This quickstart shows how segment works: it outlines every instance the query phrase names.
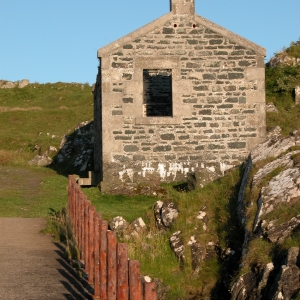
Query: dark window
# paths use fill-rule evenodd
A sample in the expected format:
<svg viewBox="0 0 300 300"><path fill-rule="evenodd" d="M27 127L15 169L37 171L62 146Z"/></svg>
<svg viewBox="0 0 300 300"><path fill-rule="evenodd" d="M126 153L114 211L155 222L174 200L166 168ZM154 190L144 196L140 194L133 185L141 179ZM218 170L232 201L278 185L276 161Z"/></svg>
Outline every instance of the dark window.
<svg viewBox="0 0 300 300"><path fill-rule="evenodd" d="M143 72L143 85L144 89L143 93L144 99L143 98L144 108L144 116L172 116L172 69L144 69Z"/></svg>

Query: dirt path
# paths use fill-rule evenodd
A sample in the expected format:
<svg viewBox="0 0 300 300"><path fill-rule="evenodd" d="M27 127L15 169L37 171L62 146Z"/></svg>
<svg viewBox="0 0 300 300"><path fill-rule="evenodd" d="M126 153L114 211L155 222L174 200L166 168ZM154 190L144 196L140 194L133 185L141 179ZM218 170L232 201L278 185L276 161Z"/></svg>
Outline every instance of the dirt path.
<svg viewBox="0 0 300 300"><path fill-rule="evenodd" d="M24 300L50 300L71 299L75 300L90 299L89 295L82 285L78 280L78 278L73 270L62 256L63 252L59 245L53 243L51 237L39 233L41 229L45 228L45 219L15 218L0 218L0 299L11 300L21 299Z"/></svg>

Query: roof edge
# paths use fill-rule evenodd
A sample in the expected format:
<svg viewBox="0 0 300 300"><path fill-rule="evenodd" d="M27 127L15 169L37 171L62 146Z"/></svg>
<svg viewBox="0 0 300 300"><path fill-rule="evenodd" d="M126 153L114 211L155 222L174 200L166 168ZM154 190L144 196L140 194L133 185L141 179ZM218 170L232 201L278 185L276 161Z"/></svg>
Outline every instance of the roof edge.
<svg viewBox="0 0 300 300"><path fill-rule="evenodd" d="M206 19L199 15L195 14L195 21L211 30L216 32L224 36L229 38L231 40L238 43L238 44L250 49L261 55L266 56L266 49L252 42L245 38L244 38L237 34Z"/></svg>
<svg viewBox="0 0 300 300"><path fill-rule="evenodd" d="M103 47L97 50L97 57L100 58L120 47L125 44L131 42L131 41L156 28L159 26L163 26L167 21L172 20L174 16L173 12L170 12L149 23L126 35ZM215 23L208 20L199 15L195 14L194 17L196 22L202 25L211 30L216 32L241 45L252 50L258 54L266 57L266 49L233 32L232 32L225 28L220 26Z"/></svg>
<svg viewBox="0 0 300 300"><path fill-rule="evenodd" d="M135 39L143 35L143 33L151 31L151 30L156 28L156 27L164 25L164 23L168 21L173 19L173 13L171 12L168 13L149 23L126 35L103 47L97 50L97 57L100 58L104 56L108 53L115 50L116 49L128 42L130 42Z"/></svg>

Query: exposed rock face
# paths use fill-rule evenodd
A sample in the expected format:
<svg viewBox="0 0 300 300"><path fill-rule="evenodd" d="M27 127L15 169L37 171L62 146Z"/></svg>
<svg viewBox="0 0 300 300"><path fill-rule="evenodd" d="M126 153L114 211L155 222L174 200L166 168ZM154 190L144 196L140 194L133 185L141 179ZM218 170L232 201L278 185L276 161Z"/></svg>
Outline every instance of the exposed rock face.
<svg viewBox="0 0 300 300"><path fill-rule="evenodd" d="M94 140L93 135L93 122L86 121L81 123L76 126L72 135L66 136L62 139L59 152L54 159L53 162L57 167L62 166L67 163L69 172L83 172L92 169L93 151L93 144Z"/></svg>
<svg viewBox="0 0 300 300"><path fill-rule="evenodd" d="M28 85L29 84L29 80L25 79L22 80L14 82L2 80L0 80L0 88L6 89L7 88L16 88L14 87L22 88Z"/></svg>
<svg viewBox="0 0 300 300"><path fill-rule="evenodd" d="M279 55L276 55L270 59L269 63L271 67L275 67L280 65L281 66L292 66L299 65L300 63L300 58L292 57L287 54L283 54Z"/></svg>
<svg viewBox="0 0 300 300"><path fill-rule="evenodd" d="M299 132L295 129L288 138L280 135L280 128L276 127L270 132L267 140L256 147L252 152L247 162L244 167L244 174L241 185L238 200L238 214L241 225L245 226L245 235L243 249L243 257L246 257L247 253L248 242L253 239L258 238L266 239L269 243L278 244L283 243L287 237L297 230L299 230L300 222L300 216L298 212L288 220L280 221L277 214L270 214L283 206L288 207L294 205L300 201L300 169L298 161L300 154L300 150L291 151L291 149L299 148ZM298 295L300 290L299 263L300 259L298 247L288 249L286 259L278 261L279 257L264 266L251 266L251 271L241 276L233 285L231 291L232 295L231 300L262 299L294 299ZM245 203L245 191L247 186L260 190L259 198L257 200L257 210L252 233L246 226L247 207L255 205L255 203ZM257 166L258 161L263 166L258 169L255 174L250 174L253 169L253 165ZM268 158L269 163L261 163Z"/></svg>
<svg viewBox="0 0 300 300"><path fill-rule="evenodd" d="M252 185L255 187L270 173L278 168L289 168L293 167L294 163L291 157L295 154L300 153L300 151L293 151L265 165L260 169L258 171L254 176L252 181Z"/></svg>
<svg viewBox="0 0 300 300"><path fill-rule="evenodd" d="M251 294L253 291L256 285L256 280L255 275L251 272L250 272L241 276L235 284L233 285L231 293L232 293L231 299L242 300L250 299L249 294ZM256 298L251 298L251 299L255 299Z"/></svg>
<svg viewBox="0 0 300 300"><path fill-rule="evenodd" d="M281 243L296 229L300 226L300 215L296 215L298 216L294 217L287 222L282 223L278 224L277 220L272 221L268 222L264 220L261 225L261 229L262 233L263 236L273 243Z"/></svg>
<svg viewBox="0 0 300 300"><path fill-rule="evenodd" d="M260 221L261 221L264 215L269 213L273 211L275 207L281 204L292 204L299 199L300 195L299 183L300 185L300 172L299 168L290 168L283 171L269 182L267 186L261 189L261 195L258 201L258 208L256 218L254 225L254 230L256 230Z"/></svg>
<svg viewBox="0 0 300 300"><path fill-rule="evenodd" d="M258 145L251 153L251 158L253 163L263 160L270 157L274 157L276 158L282 153L286 151L291 147L296 145L300 143L298 137L292 136L285 138L284 138L277 134L275 134L270 137L264 142Z"/></svg>
<svg viewBox="0 0 300 300"><path fill-rule="evenodd" d="M296 299L297 294L299 297L300 285L300 281L299 277L300 273L299 265L299 247L293 247L288 250L287 256L278 267L274 267L273 263L269 262L261 272L249 272L241 276L234 284L231 291L232 294L231 299L238 300L244 300L249 299L253 300L266 299L274 300L281 299Z"/></svg>

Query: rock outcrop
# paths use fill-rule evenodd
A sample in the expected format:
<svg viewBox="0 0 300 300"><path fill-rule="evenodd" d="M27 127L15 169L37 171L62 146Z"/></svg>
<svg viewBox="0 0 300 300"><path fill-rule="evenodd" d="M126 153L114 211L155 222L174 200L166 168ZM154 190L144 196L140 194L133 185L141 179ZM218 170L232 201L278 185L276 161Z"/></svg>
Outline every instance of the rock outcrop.
<svg viewBox="0 0 300 300"><path fill-rule="evenodd" d="M175 203L167 201L162 201L160 200L155 203L154 208L154 214L157 228L160 230L163 229L170 229L175 220L178 216L178 210L175 204Z"/></svg>
<svg viewBox="0 0 300 300"><path fill-rule="evenodd" d="M25 79L22 80L14 82L2 80L0 80L0 88L6 89L15 88L15 87L19 88L23 88L29 84L29 80Z"/></svg>
<svg viewBox="0 0 300 300"><path fill-rule="evenodd" d="M58 153L53 160L53 164L56 169L65 171L76 174L87 171L92 170L93 162L93 146L94 140L93 133L94 131L93 126L93 122L86 121L82 122L76 126L73 133L69 135L63 137L60 144L60 148Z"/></svg>
<svg viewBox="0 0 300 300"><path fill-rule="evenodd" d="M249 242L256 239L262 239L274 246L284 243L286 239L298 230L300 226L300 217L298 208L300 201L300 169L299 165L300 153L300 136L298 131L294 130L289 137L283 137L279 134L281 130L277 127L270 132L266 141L257 146L251 153L247 162L244 167L244 173L241 184L238 201L238 214L240 223L245 229L245 235L243 247L242 268L248 263L247 256ZM231 300L262 299L294 299L300 293L300 263L299 247L292 247L284 253L286 257L282 258L283 249L280 255L273 255L268 263L264 265L247 265L251 270L242 275L236 280L231 289ZM256 202L249 202L245 196L247 188L250 194L254 189L259 190L255 217L249 213L249 208L255 206ZM253 229L246 225L248 221L253 222ZM283 208L286 212L285 218L280 217ZM249 220L251 215L253 219Z"/></svg>
<svg viewBox="0 0 300 300"><path fill-rule="evenodd" d="M29 165L32 165L41 167L45 167L51 165L52 161L53 160L49 157L47 152L46 152L42 155L36 155L33 159L28 162Z"/></svg>
<svg viewBox="0 0 300 300"><path fill-rule="evenodd" d="M277 54L273 57L270 59L269 63L271 67L282 66L291 66L300 65L300 58L298 58L290 56L286 53L282 52L282 53Z"/></svg>
<svg viewBox="0 0 300 300"><path fill-rule="evenodd" d="M251 271L239 277L239 278L234 284L231 291L232 294L231 299L242 300L262 300L266 299L273 300L283 299L281 300L299 299L295 297L299 296L300 288L300 282L299 278L300 272L299 247L293 247L288 250L285 258L276 266L271 262L266 265L263 269L256 271Z"/></svg>

